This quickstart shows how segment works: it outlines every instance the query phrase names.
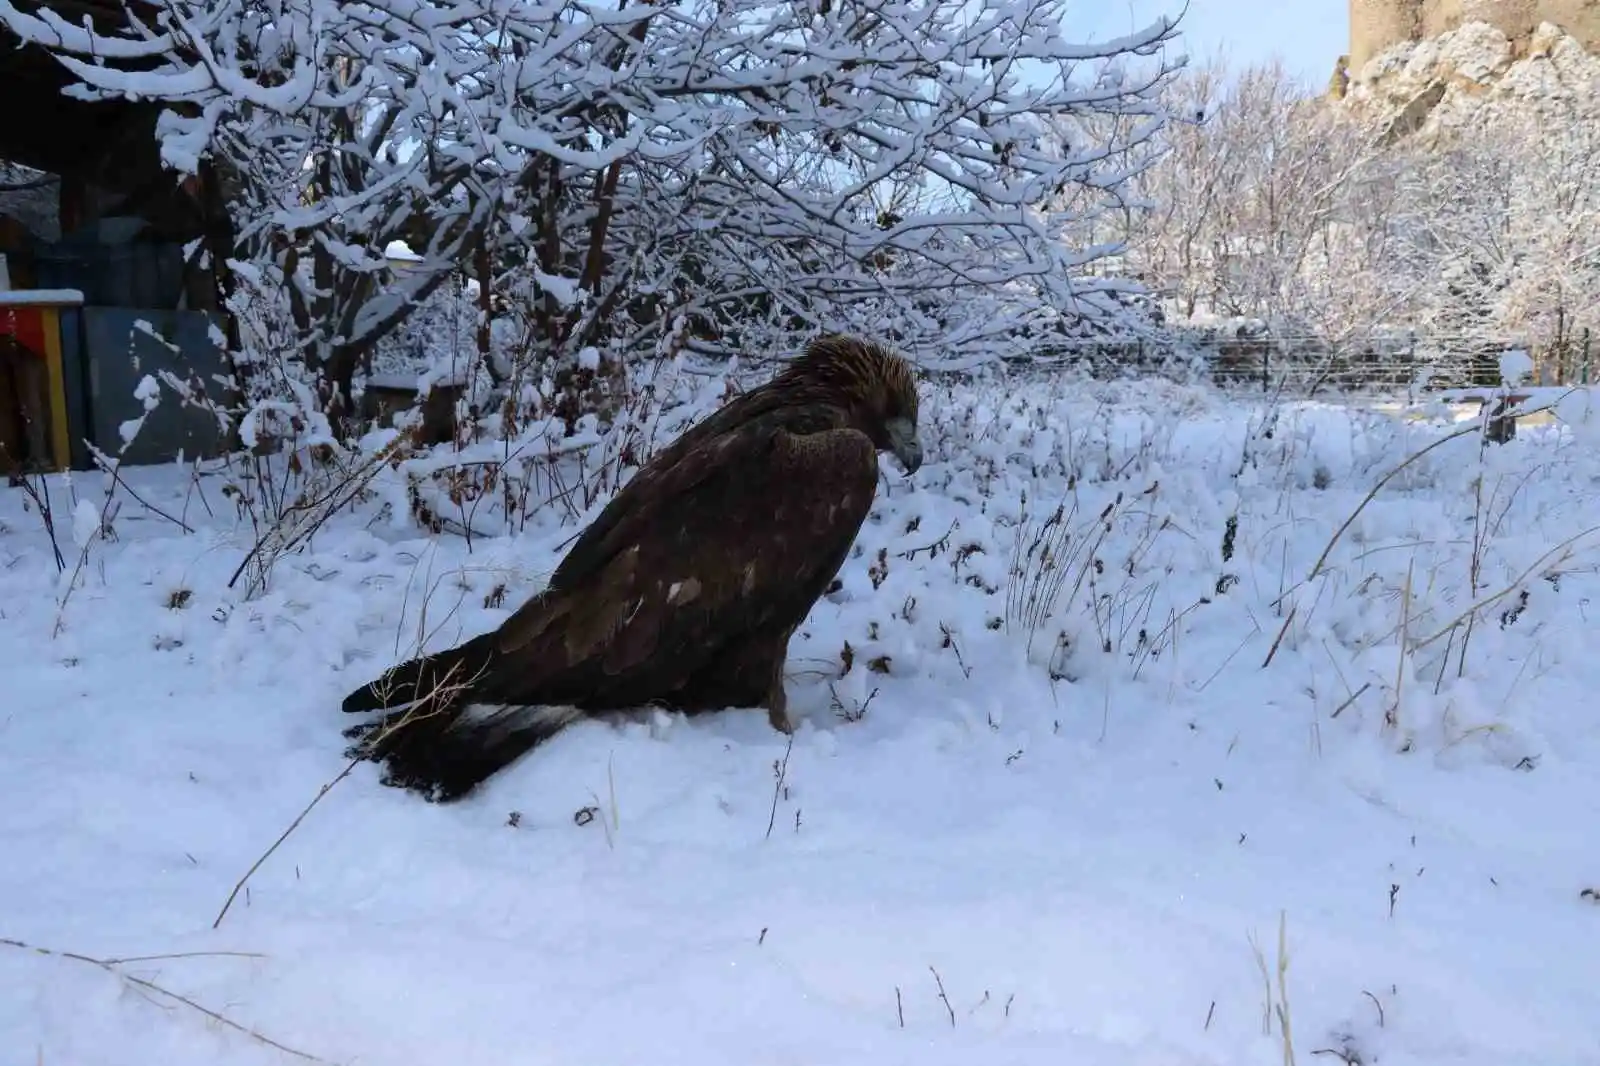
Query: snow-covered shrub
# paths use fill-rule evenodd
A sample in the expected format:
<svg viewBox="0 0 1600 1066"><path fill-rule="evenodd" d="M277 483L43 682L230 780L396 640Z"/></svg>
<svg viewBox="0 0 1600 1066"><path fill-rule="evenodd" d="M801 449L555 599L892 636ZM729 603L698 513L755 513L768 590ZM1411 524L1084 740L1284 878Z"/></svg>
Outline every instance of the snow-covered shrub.
<svg viewBox="0 0 1600 1066"><path fill-rule="evenodd" d="M1062 36L1072 10L1066 0L968 4L946 0L912 9L879 0L778 6L698 0L665 14L653 7L461 3L331 5L237 0L162 0L150 22L107 37L46 11L5 13L11 32L54 51L91 96L130 95L181 102L160 121L164 160L187 173L214 159L233 182L243 268L286 293L292 325L282 357L303 362L335 424L348 412L355 379L377 342L459 270L481 285L483 315L512 314L527 331L529 351L567 372L592 351L599 370L633 361L678 333L692 349L730 353L788 350L820 329L862 326L912 349L946 349L963 322L987 321L996 338L955 338L962 360L1032 345L1029 330L1123 317L1125 285L1088 269L1118 246L1075 241L1073 226L1121 207L1129 152L1158 133L1165 116L1156 94L1173 68L1152 58L1175 31L1171 19L1102 45L1075 45ZM515 375L493 349L492 321L477 322L478 352L502 381ZM396 239L410 244L415 260L394 270L384 254ZM1063 150L1059 124L1101 130Z"/></svg>

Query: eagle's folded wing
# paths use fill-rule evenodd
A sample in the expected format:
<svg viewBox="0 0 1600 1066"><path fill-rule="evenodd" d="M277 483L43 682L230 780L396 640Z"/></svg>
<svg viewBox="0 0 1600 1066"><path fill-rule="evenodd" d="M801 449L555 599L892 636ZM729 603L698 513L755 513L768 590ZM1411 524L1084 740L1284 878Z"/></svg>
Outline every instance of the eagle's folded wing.
<svg viewBox="0 0 1600 1066"><path fill-rule="evenodd" d="M757 423L710 442L645 482L632 482L625 512L590 546L574 546L563 585L506 620L495 641L501 657L532 656L530 677L560 663L568 670L588 676L584 663L599 665L601 676L585 678L606 688L635 673L642 688L669 691L730 643L788 617L798 622L838 571L871 505L878 477L877 453L866 435L846 429L799 435Z"/></svg>

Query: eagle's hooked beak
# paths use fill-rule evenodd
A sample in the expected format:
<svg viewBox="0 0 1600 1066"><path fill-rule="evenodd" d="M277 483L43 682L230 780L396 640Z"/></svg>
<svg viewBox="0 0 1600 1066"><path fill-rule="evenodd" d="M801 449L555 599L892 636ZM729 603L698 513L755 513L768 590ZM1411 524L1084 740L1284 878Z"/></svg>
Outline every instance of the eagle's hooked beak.
<svg viewBox="0 0 1600 1066"><path fill-rule="evenodd" d="M891 450L904 468L907 476L913 473L922 465L923 455L915 424L910 420L905 418L893 418L886 422L885 427Z"/></svg>

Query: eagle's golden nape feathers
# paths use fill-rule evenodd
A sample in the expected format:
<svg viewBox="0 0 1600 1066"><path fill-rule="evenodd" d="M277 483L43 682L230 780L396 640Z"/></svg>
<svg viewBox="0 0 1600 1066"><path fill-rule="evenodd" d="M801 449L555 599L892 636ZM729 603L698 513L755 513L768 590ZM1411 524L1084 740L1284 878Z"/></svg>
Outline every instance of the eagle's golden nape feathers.
<svg viewBox="0 0 1600 1066"><path fill-rule="evenodd" d="M812 340L800 356L789 363L778 380L822 384L864 397L880 393L907 399L910 404L909 414L914 418L916 413L916 383L912 366L906 359L879 343L847 334L828 334Z"/></svg>
<svg viewBox="0 0 1600 1066"><path fill-rule="evenodd" d="M917 436L918 400L915 373L909 361L879 343L847 334L828 334L810 341L803 353L774 380L773 385L817 397L866 409L881 423L882 432L873 439L879 449L891 450L909 475L921 466L922 450Z"/></svg>
<svg viewBox="0 0 1600 1066"><path fill-rule="evenodd" d="M694 715L738 708L765 709L776 727L787 721L783 674L789 641L846 560L879 488L879 453L892 450L909 473L921 463L915 376L909 363L883 346L849 335L818 337L769 383L734 398L651 457L574 540L544 589L492 631L391 669L345 698L346 711L384 711L378 721L346 732L363 740L358 754L384 765L383 781L441 801L457 800L580 717L637 710L651 704ZM421 714L398 709L415 701Z"/></svg>

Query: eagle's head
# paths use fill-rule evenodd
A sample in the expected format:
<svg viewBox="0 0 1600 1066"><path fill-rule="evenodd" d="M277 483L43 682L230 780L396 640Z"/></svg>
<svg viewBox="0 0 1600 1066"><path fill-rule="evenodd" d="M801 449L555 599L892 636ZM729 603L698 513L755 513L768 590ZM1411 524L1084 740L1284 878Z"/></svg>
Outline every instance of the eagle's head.
<svg viewBox="0 0 1600 1066"><path fill-rule="evenodd" d="M918 398L915 378L910 362L877 343L842 333L815 338L807 347L803 355L790 364L784 374L826 393L827 399L845 411L850 425L866 434L880 451L892 452L909 475L922 465L923 455L918 432Z"/></svg>

